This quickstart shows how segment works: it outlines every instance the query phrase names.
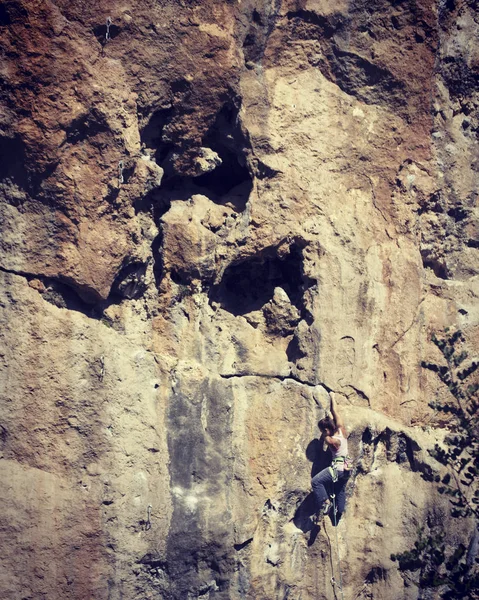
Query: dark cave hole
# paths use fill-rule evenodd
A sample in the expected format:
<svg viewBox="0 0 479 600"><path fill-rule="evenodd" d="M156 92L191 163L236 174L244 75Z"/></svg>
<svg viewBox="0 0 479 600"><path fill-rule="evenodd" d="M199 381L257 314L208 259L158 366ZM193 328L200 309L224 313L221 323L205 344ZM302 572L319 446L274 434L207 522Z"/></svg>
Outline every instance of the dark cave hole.
<svg viewBox="0 0 479 600"><path fill-rule="evenodd" d="M222 161L221 165L217 167L212 171L194 179L194 183L200 187L212 192L216 198L220 198L236 189L243 198L248 198L253 186L252 179L244 160L239 157L232 151L220 144L212 143L209 147L218 153Z"/></svg>
<svg viewBox="0 0 479 600"><path fill-rule="evenodd" d="M203 194L217 204L227 204L239 212L244 210L253 186L253 178L246 160L247 150L250 146L249 141L242 131L238 118L238 108L228 102L219 112L214 123L202 141L202 146L210 149L217 153L223 162L211 171L195 177L175 173L169 160L175 147L170 143L163 142L161 133L170 115L170 109L160 111L153 116L142 135L145 145L156 149L155 160L164 168L165 172L160 190L166 200L188 200L193 194Z"/></svg>
<svg viewBox="0 0 479 600"><path fill-rule="evenodd" d="M458 206L448 210L447 214L451 217L457 222L463 220L468 217L468 212L464 207Z"/></svg>
<svg viewBox="0 0 479 600"><path fill-rule="evenodd" d="M141 132L141 143L147 148L154 150L154 157L157 164L161 166L164 161L173 150L175 146L171 143L163 140L163 132L165 126L169 121L173 112L173 108L162 108L154 112L146 125Z"/></svg>
<svg viewBox="0 0 479 600"><path fill-rule="evenodd" d="M417 32L415 32L414 37L416 42L420 44L424 42L425 38L424 37L421 33Z"/></svg>
<svg viewBox="0 0 479 600"><path fill-rule="evenodd" d="M438 278L445 280L449 279L449 274L446 266L435 259L431 258L427 259L423 258L423 268L430 268Z"/></svg>
<svg viewBox="0 0 479 600"><path fill-rule="evenodd" d="M106 23L101 25L98 25L93 28L94 34L98 41L104 46L107 42L106 35L107 31L107 27ZM117 37L121 33L121 28L113 23L109 27L108 32L109 30L109 37L111 40Z"/></svg>
<svg viewBox="0 0 479 600"><path fill-rule="evenodd" d="M13 138L0 137L0 155L2 159L0 162L0 181L8 180L19 187L24 188L28 186L28 175L25 167L26 159L24 144L18 137Z"/></svg>
<svg viewBox="0 0 479 600"><path fill-rule="evenodd" d="M252 180L248 170L239 168L234 163L231 169L224 163L211 172L195 178L175 175L169 176L165 174L161 187L161 191L165 200L169 202L173 200L189 200L193 195L198 194L204 195L217 204L228 205L238 212L244 211L253 186ZM247 175L248 179L241 179Z"/></svg>
<svg viewBox="0 0 479 600"><path fill-rule="evenodd" d="M223 162L212 171L194 178L194 184L205 189L207 195L213 200L220 203L228 201L239 211L243 211L253 187L253 178L248 167L246 159L246 152L250 145L246 135L242 131L238 115L239 109L231 103L226 103L219 112L213 125L203 140L203 146L211 149L217 153Z"/></svg>
<svg viewBox="0 0 479 600"><path fill-rule="evenodd" d="M443 2L441 7L443 11L446 10L450 12L452 12L454 11L456 7L455 0L445 0L447 1Z"/></svg>
<svg viewBox="0 0 479 600"><path fill-rule="evenodd" d="M0 5L0 26L6 26L11 24L11 19L8 13L7 8L5 5Z"/></svg>
<svg viewBox="0 0 479 600"><path fill-rule="evenodd" d="M255 10L254 8L252 16L253 22L260 26L262 26L264 25L263 20L261 15L256 8Z"/></svg>
<svg viewBox="0 0 479 600"><path fill-rule="evenodd" d="M299 309L303 318L308 316L303 297L305 290L314 282L303 275L302 263L303 259L301 246L294 244L290 248L290 253L283 257L278 256L275 249L260 256L251 258L232 264L225 270L221 282L212 288L210 294L210 301L217 301L222 308L236 316L245 314L260 309L273 298L275 288L280 287L287 293L291 303Z"/></svg>
<svg viewBox="0 0 479 600"><path fill-rule="evenodd" d="M153 272L155 280L156 287L159 289L163 275L162 247L163 241L163 237L161 231L158 235L157 235L152 244L153 268Z"/></svg>
<svg viewBox="0 0 479 600"><path fill-rule="evenodd" d="M255 31L250 31L246 36L243 43L243 49L245 60L245 62L253 61L254 62L258 61L262 55L262 50L261 45L257 40L257 36Z"/></svg>
<svg viewBox="0 0 479 600"><path fill-rule="evenodd" d="M171 280L177 285L185 286L189 286L190 285L190 281L182 276L181 274L174 270L172 270L170 274Z"/></svg>
<svg viewBox="0 0 479 600"><path fill-rule="evenodd" d="M363 433L362 436L361 440L363 444L367 444L367 445L371 444L373 438L371 430L368 428L366 428Z"/></svg>
<svg viewBox="0 0 479 600"><path fill-rule="evenodd" d="M145 276L147 264L135 261L128 264L123 267L115 279L111 289L109 299L112 303L126 299L136 299L142 296L146 290Z"/></svg>
<svg viewBox="0 0 479 600"><path fill-rule="evenodd" d="M28 13L26 9L18 2L14 1L8 1L0 4L0 26L7 26L13 23L18 22L23 22L28 18Z"/></svg>
<svg viewBox="0 0 479 600"><path fill-rule="evenodd" d="M174 81L170 83L171 90L173 94L183 94L191 90L192 85L191 82L184 78L181 78Z"/></svg>
<svg viewBox="0 0 479 600"><path fill-rule="evenodd" d="M286 351L288 362L296 363L297 361L306 356L306 354L300 347L299 342L295 334L287 346ZM308 318L307 321L311 321ZM307 324L311 324L310 322Z"/></svg>

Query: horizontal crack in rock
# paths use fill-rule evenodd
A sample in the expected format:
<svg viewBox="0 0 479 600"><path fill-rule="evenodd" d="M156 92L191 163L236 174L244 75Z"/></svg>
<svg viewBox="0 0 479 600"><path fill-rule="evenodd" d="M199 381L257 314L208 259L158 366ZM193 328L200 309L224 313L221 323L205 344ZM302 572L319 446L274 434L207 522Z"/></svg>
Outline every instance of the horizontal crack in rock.
<svg viewBox="0 0 479 600"><path fill-rule="evenodd" d="M277 379L281 381L291 380L303 385L306 385L312 387L322 386L329 392L333 390L321 382L314 383L307 381L302 380L296 376L292 375L267 374L255 373L242 373L238 374L220 374L220 378L226 379L248 377L254 377L270 379Z"/></svg>

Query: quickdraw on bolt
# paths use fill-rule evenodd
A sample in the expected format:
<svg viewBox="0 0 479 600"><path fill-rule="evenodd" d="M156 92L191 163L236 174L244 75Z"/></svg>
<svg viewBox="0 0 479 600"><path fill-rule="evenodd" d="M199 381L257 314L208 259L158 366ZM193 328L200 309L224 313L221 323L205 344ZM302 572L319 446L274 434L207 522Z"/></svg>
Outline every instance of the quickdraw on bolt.
<svg viewBox="0 0 479 600"><path fill-rule="evenodd" d="M118 175L119 185L123 184L124 183L124 179L123 175L124 165L123 161L119 161L118 166L119 173Z"/></svg>
<svg viewBox="0 0 479 600"><path fill-rule="evenodd" d="M151 514L152 506L150 503L147 508L147 520L145 524L145 531L148 531L150 528L151 530Z"/></svg>
<svg viewBox="0 0 479 600"><path fill-rule="evenodd" d="M110 32L110 28L112 24L112 20L109 16L106 20L106 30L105 41L107 42L111 40Z"/></svg>

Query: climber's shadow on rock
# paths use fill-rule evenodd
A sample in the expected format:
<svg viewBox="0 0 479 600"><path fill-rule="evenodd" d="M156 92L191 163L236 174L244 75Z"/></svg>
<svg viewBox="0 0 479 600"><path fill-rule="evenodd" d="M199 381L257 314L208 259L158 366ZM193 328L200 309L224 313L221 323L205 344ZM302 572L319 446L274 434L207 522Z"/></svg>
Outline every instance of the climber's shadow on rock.
<svg viewBox="0 0 479 600"><path fill-rule="evenodd" d="M319 532L319 526L313 523L312 518L316 511L316 506L314 497L312 492L306 496L297 509L293 518L294 525L305 533L310 532L309 545L313 544ZM322 470L330 465L331 461L331 455L328 449L324 450L319 439L314 439L308 445L306 449L306 456L312 464L311 471L311 477L313 477Z"/></svg>

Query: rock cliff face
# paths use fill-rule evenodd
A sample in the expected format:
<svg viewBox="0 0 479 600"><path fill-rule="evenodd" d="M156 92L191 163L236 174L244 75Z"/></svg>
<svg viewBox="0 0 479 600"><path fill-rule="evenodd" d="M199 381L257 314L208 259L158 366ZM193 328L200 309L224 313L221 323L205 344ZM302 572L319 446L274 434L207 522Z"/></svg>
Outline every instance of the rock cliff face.
<svg viewBox="0 0 479 600"><path fill-rule="evenodd" d="M444 381L449 364L434 341L444 330L461 331L460 348L473 396L479 333L478 189L479 19L475 0L145 0L129 1L6 0L0 7L1 66L0 195L1 532L0 597L13 600L156 599L340 599L339 550L344 599L437 599L453 589L445 579L426 585L423 566L403 570L390 556L412 549L420 534L433 538L440 529L451 571L450 549L462 549L471 580L477 551L474 515L452 518L450 498L437 485L448 470L428 452L442 443L452 420L428 403L454 400ZM348 427L355 466L348 487L348 508L337 528L328 519L313 527L310 476L325 464L316 424L328 408L330 391L336 392Z"/></svg>

